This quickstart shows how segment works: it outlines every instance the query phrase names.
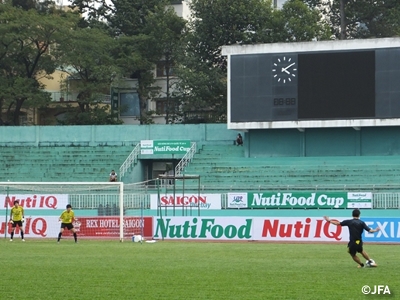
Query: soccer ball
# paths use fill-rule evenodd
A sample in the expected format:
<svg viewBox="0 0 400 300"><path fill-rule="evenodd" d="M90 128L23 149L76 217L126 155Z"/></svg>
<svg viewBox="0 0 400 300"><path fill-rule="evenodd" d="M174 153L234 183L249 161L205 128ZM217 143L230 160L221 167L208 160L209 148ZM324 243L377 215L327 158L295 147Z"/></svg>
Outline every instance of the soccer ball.
<svg viewBox="0 0 400 300"><path fill-rule="evenodd" d="M373 259L368 260L370 261L366 261L365 265L368 267L376 267L377 265Z"/></svg>
<svg viewBox="0 0 400 300"><path fill-rule="evenodd" d="M132 237L132 241L135 242L142 242L143 241L143 237L140 235L135 235Z"/></svg>

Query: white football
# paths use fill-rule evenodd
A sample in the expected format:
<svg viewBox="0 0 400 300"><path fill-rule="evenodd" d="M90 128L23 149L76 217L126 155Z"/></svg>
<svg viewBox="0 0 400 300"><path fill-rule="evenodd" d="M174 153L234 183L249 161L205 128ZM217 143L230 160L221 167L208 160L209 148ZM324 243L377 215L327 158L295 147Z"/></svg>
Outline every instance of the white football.
<svg viewBox="0 0 400 300"><path fill-rule="evenodd" d="M366 261L365 265L368 267L376 267L377 265L373 259L370 259L370 261Z"/></svg>
<svg viewBox="0 0 400 300"><path fill-rule="evenodd" d="M132 241L135 242L139 242L143 241L143 237L140 235L135 235L132 237Z"/></svg>

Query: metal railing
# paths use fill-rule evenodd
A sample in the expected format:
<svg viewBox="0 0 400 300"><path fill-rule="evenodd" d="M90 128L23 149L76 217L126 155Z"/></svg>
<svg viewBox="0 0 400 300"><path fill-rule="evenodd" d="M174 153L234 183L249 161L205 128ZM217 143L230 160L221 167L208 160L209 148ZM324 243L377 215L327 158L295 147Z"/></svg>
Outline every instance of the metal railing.
<svg viewBox="0 0 400 300"><path fill-rule="evenodd" d="M376 209L400 209L400 193L374 193L373 196L373 208Z"/></svg>
<svg viewBox="0 0 400 300"><path fill-rule="evenodd" d="M78 93L64 92L49 92L51 99L52 102L65 102L76 101L77 99Z"/></svg>
<svg viewBox="0 0 400 300"><path fill-rule="evenodd" d="M79 93L77 92L48 92L50 95L52 103L53 102L64 102L77 101ZM111 95L107 94L100 94L96 97L97 102L105 103L106 104L110 104L111 102Z"/></svg>
<svg viewBox="0 0 400 300"><path fill-rule="evenodd" d="M139 154L140 154L140 143L135 146L135 147L126 159L119 169L119 175L121 179L134 164L137 163ZM181 175L184 169L189 163L193 158L197 148L195 142L191 142L191 147L186 154L185 154L177 165L175 169L175 176Z"/></svg>
<svg viewBox="0 0 400 300"><path fill-rule="evenodd" d="M136 146L129 155L119 169L119 174L121 181L125 174L129 169L130 167L136 163L137 163L139 154L140 152L140 143L136 145Z"/></svg>
<svg viewBox="0 0 400 300"><path fill-rule="evenodd" d="M72 206L77 209L97 209L100 207L105 208L116 209L119 205L119 195L113 194L76 194L69 196L69 200ZM141 209L139 208L150 209L150 196L147 194L125 194L123 198L124 209Z"/></svg>
<svg viewBox="0 0 400 300"><path fill-rule="evenodd" d="M306 184L302 185L298 184L260 184L237 182L216 182L212 183L208 182L202 182L200 188L202 192L242 192L249 191L253 192L258 191L272 191L276 192L283 191L320 191L327 192L325 191L346 192L364 192L387 193L400 193L400 184L394 184L393 185L387 184L322 184ZM188 183L185 187L187 189L198 189L197 185Z"/></svg>
<svg viewBox="0 0 400 300"><path fill-rule="evenodd" d="M183 174L182 173L184 169L192 160L196 152L197 146L195 142L193 142L191 143L191 147L189 150L182 158L175 168L175 176L179 176Z"/></svg>
<svg viewBox="0 0 400 300"><path fill-rule="evenodd" d="M371 192L375 194L391 195L399 193L400 196L400 184L395 184L391 185L387 184L383 185L368 184L348 185L339 184L321 185L289 185L267 184L263 185L247 183L249 184L238 183L236 184L228 183L201 183L200 190L203 193L218 193L241 192L266 192L271 191L275 192L286 191L306 191L308 192L312 191L333 192ZM141 187L148 193L155 193L160 186L155 183L155 179L146 181ZM192 191L197 191L199 188L198 184L190 181L185 184L185 190ZM138 184L133 184L132 192L137 194L138 188ZM124 189L130 185L125 184ZM182 187L178 186L176 187L178 190ZM388 196L378 196L381 197L390 197Z"/></svg>

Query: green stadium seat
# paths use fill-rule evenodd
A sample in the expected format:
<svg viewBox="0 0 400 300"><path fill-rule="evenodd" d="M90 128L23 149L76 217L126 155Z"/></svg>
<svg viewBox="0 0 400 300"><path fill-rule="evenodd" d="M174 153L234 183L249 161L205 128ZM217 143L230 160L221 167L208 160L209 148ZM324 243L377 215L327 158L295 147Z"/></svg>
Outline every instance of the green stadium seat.
<svg viewBox="0 0 400 300"><path fill-rule="evenodd" d="M3 171L0 175L0 181L27 182L68 182L79 181L102 182L108 180L108 175L111 169L118 169L122 164L133 149L133 146L98 146L94 147L88 146L73 147L69 146L62 146L28 147L17 146L15 147L0 147L0 164L4 166Z"/></svg>
<svg viewBox="0 0 400 300"><path fill-rule="evenodd" d="M237 147L229 145L205 145L185 170L185 174L196 174L201 176L201 184L205 186L213 185L239 187L245 188L253 186L308 186L331 185L378 185L395 184L400 172L400 156L364 156L306 157L271 157L245 158L243 147Z"/></svg>

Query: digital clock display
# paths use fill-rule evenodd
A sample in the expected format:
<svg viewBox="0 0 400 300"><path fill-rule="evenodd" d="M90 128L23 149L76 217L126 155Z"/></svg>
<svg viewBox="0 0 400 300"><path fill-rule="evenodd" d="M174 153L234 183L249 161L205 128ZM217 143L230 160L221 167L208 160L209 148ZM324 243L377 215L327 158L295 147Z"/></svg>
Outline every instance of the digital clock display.
<svg viewBox="0 0 400 300"><path fill-rule="evenodd" d="M296 98L274 98L273 101L273 105L276 106L289 106L296 105Z"/></svg>

